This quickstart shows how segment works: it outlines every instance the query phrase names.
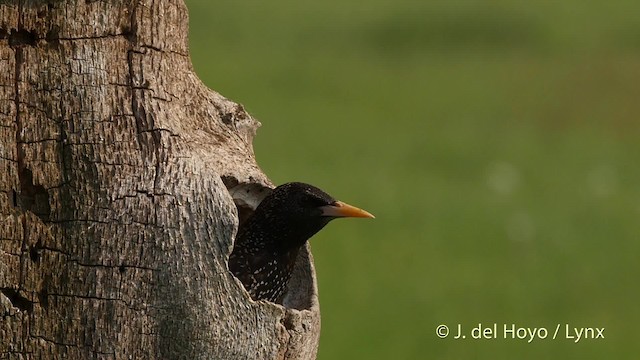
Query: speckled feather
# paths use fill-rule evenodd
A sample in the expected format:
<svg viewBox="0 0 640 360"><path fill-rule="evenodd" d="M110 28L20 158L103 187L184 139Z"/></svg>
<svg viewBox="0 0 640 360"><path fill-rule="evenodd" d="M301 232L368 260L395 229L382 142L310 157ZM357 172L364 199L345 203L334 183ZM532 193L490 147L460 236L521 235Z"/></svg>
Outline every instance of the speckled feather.
<svg viewBox="0 0 640 360"><path fill-rule="evenodd" d="M278 187L264 199L242 226L236 238L234 248L229 259L229 270L241 281L253 300L265 300L280 303L285 292L299 251L306 241L325 226L333 218L321 216L319 207L335 203L333 198L318 188L302 183L288 183Z"/></svg>

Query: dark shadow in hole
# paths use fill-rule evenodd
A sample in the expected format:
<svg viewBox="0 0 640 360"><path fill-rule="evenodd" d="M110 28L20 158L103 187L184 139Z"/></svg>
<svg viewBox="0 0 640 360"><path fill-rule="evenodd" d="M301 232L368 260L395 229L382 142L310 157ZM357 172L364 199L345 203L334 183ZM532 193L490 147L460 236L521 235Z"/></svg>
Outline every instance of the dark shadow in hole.
<svg viewBox="0 0 640 360"><path fill-rule="evenodd" d="M49 295L47 290L46 287L43 286L43 287L37 294L39 302L41 307L46 309L48 307L49 301Z"/></svg>
<svg viewBox="0 0 640 360"><path fill-rule="evenodd" d="M29 251L30 257L30 258L33 262L37 262L40 260L41 252L40 246L39 244L35 244L37 245L31 247Z"/></svg>
<svg viewBox="0 0 640 360"><path fill-rule="evenodd" d="M13 28L9 35L9 46L13 48L13 47L26 46L35 46L38 37L35 31L29 31L24 29L17 30Z"/></svg>
<svg viewBox="0 0 640 360"><path fill-rule="evenodd" d="M45 222L49 221L51 210L49 199L49 195L46 189L41 184L34 184L33 174L30 169L24 168L19 171L20 191L14 199L15 205L24 211L30 211L36 215Z"/></svg>
<svg viewBox="0 0 640 360"><path fill-rule="evenodd" d="M33 309L33 302L22 296L21 296L17 290L9 288L0 288L0 292L6 297L7 297L14 307L22 311L31 312Z"/></svg>

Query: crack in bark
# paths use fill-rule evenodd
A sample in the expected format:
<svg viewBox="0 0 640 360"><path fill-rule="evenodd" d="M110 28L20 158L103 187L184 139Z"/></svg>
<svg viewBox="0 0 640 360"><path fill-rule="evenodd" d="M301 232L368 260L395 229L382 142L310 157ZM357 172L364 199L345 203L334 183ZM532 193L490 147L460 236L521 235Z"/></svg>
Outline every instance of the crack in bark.
<svg viewBox="0 0 640 360"><path fill-rule="evenodd" d="M39 241L36 245L29 250L30 254L30 258L33 260L31 255L33 252L37 253L38 260L45 252L51 252L59 254L68 258L66 261L70 263L74 263L81 267L93 268L116 269L121 273L123 273L128 269L136 269L146 271L157 271L157 269L155 268L138 265L134 265L122 263L116 264L98 264L94 263L92 264L83 262L71 254L60 249L42 245Z"/></svg>
<svg viewBox="0 0 640 360"><path fill-rule="evenodd" d="M24 155L22 152L21 144L22 142L22 124L20 116L20 92L19 83L21 75L21 68L23 60L22 49L20 48L16 48L14 58L15 63L14 66L14 93L15 109L16 113L15 117L16 129L15 139L16 143L16 151L17 157L18 169L24 168ZM21 15L21 4L19 12Z"/></svg>
<svg viewBox="0 0 640 360"><path fill-rule="evenodd" d="M47 31L47 32L44 36L40 36L35 30L28 30L22 27L22 23L18 23L17 29L0 28L0 39L8 39L8 43L10 47L15 48L26 46L37 46L39 41L43 41L55 47L59 46L61 41L97 40L124 37L130 42L132 41L131 32L126 29L120 33L108 33L100 35L69 37L59 37L59 28L55 27ZM158 51L162 51L160 48ZM150 48L154 47L148 46Z"/></svg>
<svg viewBox="0 0 640 360"><path fill-rule="evenodd" d="M161 145L161 135L158 134L161 129L154 128L154 123L153 119L149 117L139 97L144 95L145 91L149 89L147 83L143 81L144 77L142 73L142 64L138 75L134 69L134 55L143 53L130 48L127 55L127 61L129 69L129 77L131 89L131 104L136 126L138 144L143 154L150 154L148 141L141 136L146 133L150 134L153 145L151 146L155 160L155 170L153 186L154 192L157 190L159 182L161 162L162 162L160 149ZM136 84L136 80L141 81L143 86Z"/></svg>
<svg viewBox="0 0 640 360"><path fill-rule="evenodd" d="M56 340L49 339L41 335L37 335L35 334L29 333L30 338L38 339L57 346L73 347L75 348L80 346L80 344L72 344L60 342L54 341Z"/></svg>

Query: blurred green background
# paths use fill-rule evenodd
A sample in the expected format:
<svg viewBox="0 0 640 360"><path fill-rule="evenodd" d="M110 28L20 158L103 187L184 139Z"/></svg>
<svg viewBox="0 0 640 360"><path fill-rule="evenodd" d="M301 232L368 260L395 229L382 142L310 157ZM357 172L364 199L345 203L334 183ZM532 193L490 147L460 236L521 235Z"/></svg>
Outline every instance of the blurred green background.
<svg viewBox="0 0 640 360"><path fill-rule="evenodd" d="M255 151L260 165L276 184L295 180L313 183L338 198L371 211L378 219L335 221L311 241L318 273L322 315L322 332L318 359L603 359L636 359L640 350L640 287L638 283L640 240L640 7L636 1L370 1L189 1L191 54L197 73L209 87L242 104L263 124L255 140ZM585 340L550 339L558 323L572 327L604 328L605 339ZM549 339L533 341L502 339L504 323L524 327L546 327ZM478 324L499 326L498 340L452 340L458 323L468 332ZM447 339L438 339L434 329L440 324L450 325L452 333Z"/></svg>

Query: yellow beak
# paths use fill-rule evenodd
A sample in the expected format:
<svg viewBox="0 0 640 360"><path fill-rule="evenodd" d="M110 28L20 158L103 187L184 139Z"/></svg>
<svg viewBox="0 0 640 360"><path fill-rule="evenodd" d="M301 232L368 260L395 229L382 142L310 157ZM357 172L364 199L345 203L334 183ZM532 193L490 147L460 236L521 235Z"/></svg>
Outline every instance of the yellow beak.
<svg viewBox="0 0 640 360"><path fill-rule="evenodd" d="M375 218L375 216L368 212L359 208L353 206L340 201L336 201L336 202L330 205L321 206L322 214L323 216L336 217L350 217L371 218Z"/></svg>

